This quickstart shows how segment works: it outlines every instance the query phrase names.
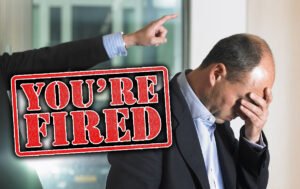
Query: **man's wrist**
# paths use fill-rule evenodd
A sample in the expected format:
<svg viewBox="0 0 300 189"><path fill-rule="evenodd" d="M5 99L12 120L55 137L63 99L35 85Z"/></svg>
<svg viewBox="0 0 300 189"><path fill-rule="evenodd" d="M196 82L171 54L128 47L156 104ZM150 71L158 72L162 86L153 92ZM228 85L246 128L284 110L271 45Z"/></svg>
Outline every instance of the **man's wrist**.
<svg viewBox="0 0 300 189"><path fill-rule="evenodd" d="M132 46L137 45L136 42L136 40L134 34L125 34L121 37L123 37L123 40L125 44L125 47L128 48Z"/></svg>
<svg viewBox="0 0 300 189"><path fill-rule="evenodd" d="M244 133L244 137L249 141L253 143L259 143L261 135L261 131L253 133L254 132L246 128L246 127L245 125Z"/></svg>
<svg viewBox="0 0 300 189"><path fill-rule="evenodd" d="M253 141L253 137L251 141L246 135L246 128L245 126L241 128L241 130L240 134L243 139L248 143L252 145L254 147L258 149L262 149L266 147L266 144L263 138L262 130L260 133L257 140L256 137Z"/></svg>

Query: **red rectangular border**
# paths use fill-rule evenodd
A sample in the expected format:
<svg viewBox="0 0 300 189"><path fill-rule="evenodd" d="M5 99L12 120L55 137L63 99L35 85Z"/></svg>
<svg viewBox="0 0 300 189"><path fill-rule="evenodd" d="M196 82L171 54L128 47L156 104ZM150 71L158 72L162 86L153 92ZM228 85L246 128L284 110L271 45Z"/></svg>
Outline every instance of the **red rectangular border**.
<svg viewBox="0 0 300 189"><path fill-rule="evenodd" d="M172 146L172 139L171 118L170 103L169 88L169 84L168 71L166 67L162 66L156 66L152 67L127 68L119 69L96 70L86 71L62 72L52 73L32 74L20 75L16 75L11 78L11 92L13 112L14 137L14 141L15 151L16 155L20 157L35 156L48 155L71 154L99 152L117 151L126 150L149 149L162 148L166 148ZM17 93L16 84L17 80L43 79L56 78L67 77L88 76L110 74L136 73L149 72L153 72L156 71L163 71L163 76L165 104L165 108L167 136L167 142L163 143L145 144L136 144L119 146L101 147L87 147L72 149L39 150L35 151L25 152L20 151L19 136L18 112L17 101Z"/></svg>

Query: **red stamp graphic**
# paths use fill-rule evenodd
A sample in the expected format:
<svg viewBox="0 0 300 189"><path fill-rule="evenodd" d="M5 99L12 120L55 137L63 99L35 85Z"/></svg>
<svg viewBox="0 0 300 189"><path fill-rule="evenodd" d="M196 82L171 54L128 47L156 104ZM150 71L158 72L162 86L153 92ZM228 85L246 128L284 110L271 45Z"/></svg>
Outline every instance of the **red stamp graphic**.
<svg viewBox="0 0 300 189"><path fill-rule="evenodd" d="M31 156L83 153L156 148L168 148L172 143L168 73L167 68L160 66L155 67L130 68L118 69L71 72L19 75L14 76L11 80L11 92L13 112L15 153L20 157Z"/></svg>

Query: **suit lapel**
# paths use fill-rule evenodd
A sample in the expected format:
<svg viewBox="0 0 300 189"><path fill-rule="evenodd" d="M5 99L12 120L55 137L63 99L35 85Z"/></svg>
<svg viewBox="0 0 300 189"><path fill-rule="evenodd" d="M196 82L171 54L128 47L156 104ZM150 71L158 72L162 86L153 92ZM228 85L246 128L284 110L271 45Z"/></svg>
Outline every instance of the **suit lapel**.
<svg viewBox="0 0 300 189"><path fill-rule="evenodd" d="M204 161L199 141L197 136L195 127L188 107L183 96L177 83L177 75L172 80L170 85L171 93L171 104L172 116L174 120L172 123L174 130L174 136L175 141L172 141L177 143L179 150L187 164L192 171L196 176L202 187L203 188L209 188L209 184L207 175Z"/></svg>
<svg viewBox="0 0 300 189"><path fill-rule="evenodd" d="M229 144L230 142L228 139L227 141L225 136L226 132L226 128L224 127L230 127L230 125L228 124L225 124L221 125L217 125L217 128L215 134L216 143L218 152L218 156L222 174L224 186L225 189L229 189L237 187L236 186L236 167L233 159L232 156L233 151L230 150L232 145L233 146L235 145L233 144Z"/></svg>

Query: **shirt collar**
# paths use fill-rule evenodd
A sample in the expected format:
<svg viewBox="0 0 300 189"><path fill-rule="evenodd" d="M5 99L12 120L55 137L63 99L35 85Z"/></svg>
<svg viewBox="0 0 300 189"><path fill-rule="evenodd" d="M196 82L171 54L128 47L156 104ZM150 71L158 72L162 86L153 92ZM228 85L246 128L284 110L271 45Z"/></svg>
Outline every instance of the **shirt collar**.
<svg viewBox="0 0 300 189"><path fill-rule="evenodd" d="M213 125L216 119L215 118L204 105L196 95L192 89L190 85L187 80L186 75L186 71L184 71L178 76L177 81L179 85L181 91L187 103L193 119L197 119L199 118L204 121L204 122L211 126Z"/></svg>

